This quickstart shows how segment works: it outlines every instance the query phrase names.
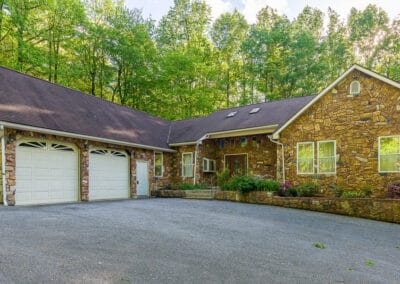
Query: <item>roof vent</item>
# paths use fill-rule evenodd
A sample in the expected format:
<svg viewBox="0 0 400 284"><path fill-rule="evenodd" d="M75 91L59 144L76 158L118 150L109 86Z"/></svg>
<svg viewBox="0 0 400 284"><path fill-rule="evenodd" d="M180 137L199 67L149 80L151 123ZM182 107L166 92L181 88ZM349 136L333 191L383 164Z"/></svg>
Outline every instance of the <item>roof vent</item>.
<svg viewBox="0 0 400 284"><path fill-rule="evenodd" d="M250 114L254 114L259 112L260 110L260 109L258 106L257 108L253 108L249 113Z"/></svg>
<svg viewBox="0 0 400 284"><path fill-rule="evenodd" d="M225 116L228 117L226 118L233 117L239 112L237 111L232 111L234 112L231 112Z"/></svg>
<svg viewBox="0 0 400 284"><path fill-rule="evenodd" d="M350 95L357 96L360 94L360 82L358 81L352 81L350 85Z"/></svg>

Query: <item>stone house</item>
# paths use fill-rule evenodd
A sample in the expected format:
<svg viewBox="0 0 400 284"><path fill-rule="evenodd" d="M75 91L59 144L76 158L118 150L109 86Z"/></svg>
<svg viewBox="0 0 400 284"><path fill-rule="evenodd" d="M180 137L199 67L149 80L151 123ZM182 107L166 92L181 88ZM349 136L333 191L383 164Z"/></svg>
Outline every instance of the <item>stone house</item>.
<svg viewBox="0 0 400 284"><path fill-rule="evenodd" d="M376 196L383 195L387 183L400 177L400 84L355 64L339 78L319 94L216 111L208 116L172 122L33 77L0 67L0 106L1 168L0 201L7 205L37 204L131 198L149 195L151 190L182 182L216 185L216 172L228 168L232 174L245 174L288 181L296 185L312 181L320 184L323 191L328 195L337 184L353 188L372 186Z"/></svg>

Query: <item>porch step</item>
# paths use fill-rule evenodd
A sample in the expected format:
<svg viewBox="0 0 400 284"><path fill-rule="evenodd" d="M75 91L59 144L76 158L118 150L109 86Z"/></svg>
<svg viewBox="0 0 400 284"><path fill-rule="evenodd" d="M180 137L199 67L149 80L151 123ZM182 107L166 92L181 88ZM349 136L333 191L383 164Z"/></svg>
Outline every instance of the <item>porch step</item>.
<svg viewBox="0 0 400 284"><path fill-rule="evenodd" d="M190 199L195 199L210 200L214 199L215 191L216 190L186 190L185 193L185 197L183 198Z"/></svg>

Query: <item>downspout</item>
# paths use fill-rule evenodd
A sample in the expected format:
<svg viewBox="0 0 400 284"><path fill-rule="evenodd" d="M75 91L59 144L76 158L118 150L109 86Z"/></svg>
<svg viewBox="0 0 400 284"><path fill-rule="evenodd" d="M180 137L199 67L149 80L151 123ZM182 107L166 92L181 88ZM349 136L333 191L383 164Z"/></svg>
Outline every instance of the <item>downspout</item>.
<svg viewBox="0 0 400 284"><path fill-rule="evenodd" d="M277 141L272 138L272 136L268 136L268 137L272 143L279 145L282 147L282 177L283 183L287 182L285 180L285 167L284 150L284 144Z"/></svg>
<svg viewBox="0 0 400 284"><path fill-rule="evenodd" d="M2 172L1 170L2 178L2 183L3 199L3 203L6 207L8 205L7 200L6 187L6 183L5 164L6 157L5 152L5 139L4 126L2 125L0 125L0 130L2 134L1 137L1 150L2 168Z"/></svg>
<svg viewBox="0 0 400 284"><path fill-rule="evenodd" d="M196 182L196 178L197 164L197 154L199 145L203 143L201 142L209 137L208 136L207 134L203 136L198 140L197 139L195 149L194 162L194 168L193 183L195 186Z"/></svg>

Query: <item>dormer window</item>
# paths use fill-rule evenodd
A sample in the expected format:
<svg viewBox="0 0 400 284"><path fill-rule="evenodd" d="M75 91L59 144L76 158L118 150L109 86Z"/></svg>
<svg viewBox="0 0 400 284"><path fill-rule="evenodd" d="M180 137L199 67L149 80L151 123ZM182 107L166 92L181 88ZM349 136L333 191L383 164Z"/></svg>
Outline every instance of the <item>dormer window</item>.
<svg viewBox="0 0 400 284"><path fill-rule="evenodd" d="M358 81L352 81L350 85L350 95L357 96L360 94L360 82Z"/></svg>
<svg viewBox="0 0 400 284"><path fill-rule="evenodd" d="M250 114L254 114L259 112L260 110L260 109L258 106L257 108L253 108L249 113Z"/></svg>
<svg viewBox="0 0 400 284"><path fill-rule="evenodd" d="M231 112L225 116L228 118L233 117L239 112L237 111L233 111Z"/></svg>

